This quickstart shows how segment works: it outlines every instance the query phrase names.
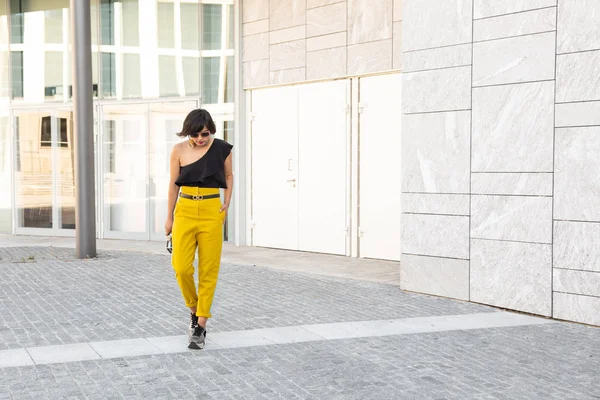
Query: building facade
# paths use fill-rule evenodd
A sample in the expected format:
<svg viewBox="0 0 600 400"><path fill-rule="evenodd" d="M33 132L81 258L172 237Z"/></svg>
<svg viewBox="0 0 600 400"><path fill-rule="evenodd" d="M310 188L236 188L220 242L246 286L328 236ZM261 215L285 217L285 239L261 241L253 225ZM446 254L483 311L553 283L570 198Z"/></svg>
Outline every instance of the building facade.
<svg viewBox="0 0 600 400"><path fill-rule="evenodd" d="M163 226L166 214L166 187L169 155L186 114L199 106L207 108L215 118L219 137L234 142L235 44L235 10L233 1L167 0L92 0L91 6L92 55L95 126L96 193L98 237L150 240L164 238ZM0 130L0 177L2 185L13 190L0 192L0 231L21 234L74 236L75 218L74 162L69 0L1 0L0 5L0 59L2 67ZM232 220L224 235L230 235Z"/></svg>
<svg viewBox="0 0 600 400"><path fill-rule="evenodd" d="M94 88L96 95L96 158L99 237L160 239L165 206L168 152L183 118L192 107L204 106L216 116L220 134L235 145L235 196L226 234L236 244L399 261L402 289L481 303L551 317L600 326L600 2L593 0L222 0L98 0L93 3ZM0 193L1 231L19 234L73 234L72 141L69 83L68 1L12 1L0 2L0 66L0 180L10 191Z"/></svg>

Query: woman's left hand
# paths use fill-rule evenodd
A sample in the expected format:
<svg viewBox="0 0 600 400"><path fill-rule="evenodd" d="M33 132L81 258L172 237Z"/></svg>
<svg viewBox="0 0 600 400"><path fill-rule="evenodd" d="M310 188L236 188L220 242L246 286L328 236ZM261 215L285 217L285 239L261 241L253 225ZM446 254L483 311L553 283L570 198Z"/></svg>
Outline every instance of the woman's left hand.
<svg viewBox="0 0 600 400"><path fill-rule="evenodd" d="M227 213L228 207L229 209L229 204L223 204L219 212L221 213L225 213L225 215L223 219L223 223L224 225L225 221Z"/></svg>

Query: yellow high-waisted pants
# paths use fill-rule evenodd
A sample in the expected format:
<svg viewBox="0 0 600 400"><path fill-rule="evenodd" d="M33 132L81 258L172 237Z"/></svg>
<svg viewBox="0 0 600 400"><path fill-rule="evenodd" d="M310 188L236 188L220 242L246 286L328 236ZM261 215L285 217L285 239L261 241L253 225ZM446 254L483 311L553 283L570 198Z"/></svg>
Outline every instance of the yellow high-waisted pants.
<svg viewBox="0 0 600 400"><path fill-rule="evenodd" d="M175 208L172 232L172 264L175 271L178 283L187 307L197 307L196 316L210 318L210 312L219 272L223 239L223 224L225 213L220 213L221 200L217 198L198 200L187 199L179 197ZM201 195L218 194L220 189L189 187L182 186L180 192L191 195ZM196 249L198 249L198 292L195 287L193 262L195 257Z"/></svg>

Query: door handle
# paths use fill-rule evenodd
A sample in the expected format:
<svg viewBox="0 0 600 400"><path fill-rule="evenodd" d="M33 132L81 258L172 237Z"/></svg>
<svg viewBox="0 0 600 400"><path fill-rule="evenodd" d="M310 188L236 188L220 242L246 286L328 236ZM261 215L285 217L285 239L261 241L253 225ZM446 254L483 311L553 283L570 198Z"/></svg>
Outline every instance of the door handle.
<svg viewBox="0 0 600 400"><path fill-rule="evenodd" d="M288 179L287 182L296 182L296 179Z"/></svg>

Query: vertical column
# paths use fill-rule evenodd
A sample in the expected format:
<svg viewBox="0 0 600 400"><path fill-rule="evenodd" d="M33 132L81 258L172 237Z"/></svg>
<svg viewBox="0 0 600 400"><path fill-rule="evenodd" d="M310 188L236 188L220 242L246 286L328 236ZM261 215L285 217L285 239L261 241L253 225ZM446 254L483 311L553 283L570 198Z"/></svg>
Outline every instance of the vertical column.
<svg viewBox="0 0 600 400"><path fill-rule="evenodd" d="M469 299L469 224L471 101L472 21L472 0L406 0L404 4L403 33L404 80L403 84L402 195L402 239L401 284L402 289L462 299Z"/></svg>
<svg viewBox="0 0 600 400"><path fill-rule="evenodd" d="M472 143L471 174L471 261L470 284L472 301L543 315L551 316L552 254L552 202L555 72L556 0L547 0L545 9L526 1L496 2L475 2L474 11Z"/></svg>
<svg viewBox="0 0 600 400"><path fill-rule="evenodd" d="M571 320L600 326L600 133L600 29L600 1L558 0L556 108L554 202L554 244L553 317Z"/></svg>
<svg viewBox="0 0 600 400"><path fill-rule="evenodd" d="M75 140L75 155L76 163L75 174L76 196L76 249L78 258L96 257L95 193L94 160L92 90L91 37L90 4L88 0L71 0L71 17L73 44L72 51L73 89Z"/></svg>

